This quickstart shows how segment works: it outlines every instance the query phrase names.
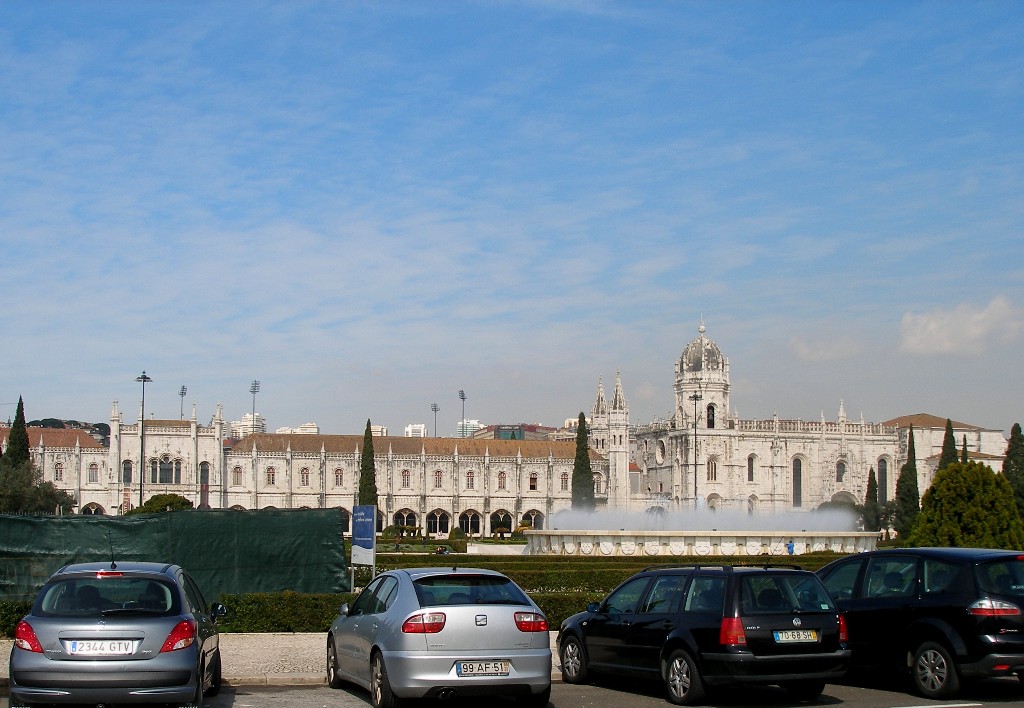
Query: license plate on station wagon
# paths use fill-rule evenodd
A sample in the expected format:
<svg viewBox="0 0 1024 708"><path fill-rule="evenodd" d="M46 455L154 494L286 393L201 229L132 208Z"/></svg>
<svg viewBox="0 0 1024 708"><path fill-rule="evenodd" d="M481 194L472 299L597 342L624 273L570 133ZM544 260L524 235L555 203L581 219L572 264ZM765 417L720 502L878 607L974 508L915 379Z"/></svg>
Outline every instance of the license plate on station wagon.
<svg viewBox="0 0 1024 708"><path fill-rule="evenodd" d="M817 630L802 629L798 630L788 630L774 631L773 633L776 643L787 643L816 642L818 638Z"/></svg>
<svg viewBox="0 0 1024 708"><path fill-rule="evenodd" d="M510 662L507 660L491 660L489 661L460 661L456 663L456 672L458 676L509 676Z"/></svg>
<svg viewBox="0 0 1024 708"><path fill-rule="evenodd" d="M72 655L85 656L119 656L133 654L135 642L131 640L70 640L65 643L67 652Z"/></svg>

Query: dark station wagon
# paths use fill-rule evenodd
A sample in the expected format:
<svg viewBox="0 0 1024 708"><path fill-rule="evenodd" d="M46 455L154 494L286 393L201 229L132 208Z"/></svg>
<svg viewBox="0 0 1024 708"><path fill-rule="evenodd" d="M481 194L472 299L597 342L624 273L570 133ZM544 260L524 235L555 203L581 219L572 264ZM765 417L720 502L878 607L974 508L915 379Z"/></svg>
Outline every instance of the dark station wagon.
<svg viewBox="0 0 1024 708"><path fill-rule="evenodd" d="M577 684L600 672L626 674L663 681L670 703L691 704L700 702L709 686L744 684L778 684L798 700L812 700L821 694L827 681L844 676L850 659L845 623L824 586L813 573L794 567L692 566L650 567L623 582L600 603L591 603L586 610L562 621L557 640L563 680Z"/></svg>

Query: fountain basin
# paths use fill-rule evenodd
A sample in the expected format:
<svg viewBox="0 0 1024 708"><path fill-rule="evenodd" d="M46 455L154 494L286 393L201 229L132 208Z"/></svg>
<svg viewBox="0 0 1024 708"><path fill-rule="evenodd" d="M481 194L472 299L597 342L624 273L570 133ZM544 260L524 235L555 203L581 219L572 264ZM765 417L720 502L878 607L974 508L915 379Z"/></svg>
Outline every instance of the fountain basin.
<svg viewBox="0 0 1024 708"><path fill-rule="evenodd" d="M623 556L645 557L702 556L785 556L816 552L854 553L875 550L879 534L873 532L810 530L784 531L779 530L747 531L714 530L708 531L665 530L651 531L623 530L553 530L526 530L527 545L524 555Z"/></svg>

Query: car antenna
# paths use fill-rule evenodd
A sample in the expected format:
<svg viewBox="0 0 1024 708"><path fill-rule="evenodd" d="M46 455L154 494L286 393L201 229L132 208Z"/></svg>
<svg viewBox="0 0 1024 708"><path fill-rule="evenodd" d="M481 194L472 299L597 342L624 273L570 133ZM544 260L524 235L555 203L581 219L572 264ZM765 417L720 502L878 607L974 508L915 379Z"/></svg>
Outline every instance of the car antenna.
<svg viewBox="0 0 1024 708"><path fill-rule="evenodd" d="M107 532L108 544L110 548L111 558L111 570L116 570L117 567L115 562L114 555L110 533L109 529Z"/></svg>

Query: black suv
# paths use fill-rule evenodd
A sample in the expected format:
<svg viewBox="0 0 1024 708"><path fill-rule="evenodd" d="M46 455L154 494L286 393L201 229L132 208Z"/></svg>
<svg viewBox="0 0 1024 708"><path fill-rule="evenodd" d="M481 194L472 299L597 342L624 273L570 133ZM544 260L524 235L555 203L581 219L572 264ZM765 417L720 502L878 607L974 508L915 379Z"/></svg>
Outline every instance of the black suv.
<svg viewBox="0 0 1024 708"><path fill-rule="evenodd" d="M812 700L821 694L827 681L843 676L849 663L845 622L816 575L796 567L758 566L652 566L624 581L603 600L562 621L557 640L562 676L567 683L581 683L598 670L663 680L670 703L695 704L703 698L706 686L747 683L782 685L797 700Z"/></svg>
<svg viewBox="0 0 1024 708"><path fill-rule="evenodd" d="M1024 680L1024 553L1016 551L949 548L909 548L872 551L834 561L817 571L848 621L854 665L910 671L917 692L929 698L946 698L956 693L963 679L1015 675Z"/></svg>

